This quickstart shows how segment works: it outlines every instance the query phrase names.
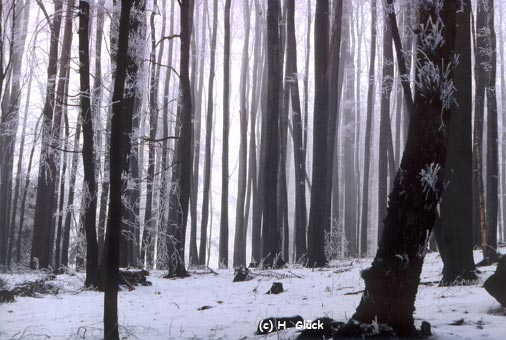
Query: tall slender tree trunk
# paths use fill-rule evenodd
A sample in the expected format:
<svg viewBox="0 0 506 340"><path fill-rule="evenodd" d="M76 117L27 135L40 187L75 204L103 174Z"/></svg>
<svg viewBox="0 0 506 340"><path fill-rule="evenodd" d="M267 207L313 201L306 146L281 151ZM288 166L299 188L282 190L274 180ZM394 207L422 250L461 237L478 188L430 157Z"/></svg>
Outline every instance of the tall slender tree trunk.
<svg viewBox="0 0 506 340"><path fill-rule="evenodd" d="M258 130L263 123L265 116L266 86L266 40L264 30L260 30L261 25L263 24L262 9L258 0L255 0L255 5L256 21L255 23L256 31L255 35L258 40L255 44L258 49L263 51L262 57L257 60L261 65L258 66L257 96L251 98L258 98L252 104L252 115L254 111L255 117L251 117L251 127L252 131L250 143L250 175L252 178L253 196L252 211L252 228L251 259L252 265L258 264L261 259L261 231L263 184L263 162L265 150L264 139L264 129L261 130L261 137L257 147L255 131L255 124L259 125ZM256 120L259 112L261 113L261 119Z"/></svg>
<svg viewBox="0 0 506 340"><path fill-rule="evenodd" d="M323 204L327 183L326 179L328 158L327 150L328 119L328 97L329 93L328 82L326 76L326 71L328 55L329 17L328 19L329 7L329 3L327 0L317 1L315 12L315 30L314 34L315 46L315 77L314 122L313 131L319 131L313 134L313 149L312 182L310 211L308 231L308 260L307 265L310 267L320 267L327 263L324 252L324 234L326 221L325 208Z"/></svg>
<svg viewBox="0 0 506 340"><path fill-rule="evenodd" d="M295 261L299 261L303 255L305 255L307 250L306 243L306 233L307 217L305 187L305 171L306 167L305 152L303 144L303 133L304 128L302 120L302 115L299 92L298 80L296 43L294 14L295 10L295 0L287 0L286 10L287 12L287 51L290 51L286 54L287 72L290 81L290 85L289 89L291 97L292 109L292 118L293 134L292 132L295 169L295 214L294 218L295 242Z"/></svg>
<svg viewBox="0 0 506 340"><path fill-rule="evenodd" d="M95 77L92 90L92 108L94 121L98 123L101 113L102 91L102 70L101 57L105 9L104 10L105 0L100 0L97 5L96 23L95 54ZM108 186L108 172L105 167L107 163L107 156L104 156L104 171L102 172L101 181L100 207L98 219L97 241L98 247L98 258L101 259L102 255L104 238L105 214L107 202ZM102 143L97 143L95 149L96 165L99 169L101 168L100 164ZM95 135L97 140L102 140L102 137L98 134L102 133L95 128ZM106 130L110 125L110 121L107 116ZM106 134L105 149L108 149L107 135L107 131Z"/></svg>
<svg viewBox="0 0 506 340"><path fill-rule="evenodd" d="M340 61L341 47L341 37L343 6L343 0L338 0L334 5L331 35L330 40L330 51L327 69L329 90L327 99L328 103L327 152L327 160L326 169L324 201L320 203L324 206L324 213L323 220L325 232L329 233L331 230L331 223L332 177L338 173L339 168L337 160L333 161L334 152L336 147L336 140L339 117L339 74L341 59Z"/></svg>
<svg viewBox="0 0 506 340"><path fill-rule="evenodd" d="M229 168L228 163L230 116L229 108L230 66L230 14L231 0L226 0L225 5L224 24L225 28L224 37L224 78L223 83L224 87L223 92L223 130L222 143L223 147L222 156L222 181L221 204L220 234L219 243L219 263L220 267L228 268L228 236L229 232L228 221L228 210Z"/></svg>
<svg viewBox="0 0 506 340"><path fill-rule="evenodd" d="M279 27L280 5L278 0L268 2L267 11L267 65L268 69L267 80L267 109L265 112L266 117L263 121L262 130L265 138L261 142L266 145L265 157L263 160L263 180L261 184L263 187L263 196L262 209L263 213L262 230L262 253L263 263L265 267L275 267L281 265L284 261L280 259L281 253L281 228L277 222L278 185L279 149L279 123L280 99L279 95L280 91L282 70L280 63L280 47Z"/></svg>
<svg viewBox="0 0 506 340"><path fill-rule="evenodd" d="M180 23L181 29L180 40L181 38L179 101L177 117L178 131L177 135L179 138L176 144L172 177L172 188L169 200L169 216L168 221L169 227L168 238L168 255L170 260L168 277L178 276L183 277L188 275L186 270L184 257L185 253L186 228L188 216L189 203L191 187L191 173L193 156L191 147L192 133L192 112L193 112L190 81L189 76L190 44L193 22L193 0L183 0L181 3L181 10Z"/></svg>
<svg viewBox="0 0 506 340"><path fill-rule="evenodd" d="M53 109L55 94L56 79L58 64L58 50L61 20L62 1L55 1L55 13L53 20L50 24L50 40L49 59L47 71L47 83L43 113L43 118L41 127L42 131L41 135L42 139L37 189L37 193L34 222L31 252L31 261L30 265L33 269L38 265L39 268L48 268L50 261L49 257L50 237L50 231L54 209L53 205L54 201L53 196L55 187L54 176L56 172L55 163L50 161L55 151L52 147L53 139L53 130L51 126L53 121Z"/></svg>
<svg viewBox="0 0 506 340"><path fill-rule="evenodd" d="M362 200L361 220L360 241L360 253L366 255L368 254L368 249L369 201L369 179L371 155L371 148L372 126L374 101L375 73L376 49L376 41L377 37L376 24L377 8L375 0L371 1L371 42L368 81L367 108L367 113L365 134L364 157L363 189Z"/></svg>
<svg viewBox="0 0 506 340"><path fill-rule="evenodd" d="M130 137L132 117L132 111L125 108L125 81L127 76L128 58L123 57L128 54L129 44L129 35L131 31L130 20L132 5L132 0L123 0L121 8L117 53L116 69L112 105L110 149L110 179L110 188L109 205L106 236L105 254L103 263L104 269L104 339L119 340L118 323L118 295L119 273L120 242L123 210L121 201L123 180L122 173L128 171L128 156L130 152Z"/></svg>
<svg viewBox="0 0 506 340"><path fill-rule="evenodd" d="M157 66L156 51L155 10L152 10L150 17L151 43L150 65L149 104L149 126L150 124L149 134L150 138L148 146L148 168L146 180L146 196L143 234L141 248L141 261L145 262L145 267L152 268L154 263L154 240L156 221L156 215L153 214L153 202L155 174L155 164L156 160L155 149L155 144L158 122L158 84L159 80L156 75ZM157 8L157 1L155 0L152 5ZM159 49L163 51L163 42ZM162 37L164 36L162 31Z"/></svg>
<svg viewBox="0 0 506 340"><path fill-rule="evenodd" d="M79 69L80 75L80 106L83 134L83 151L82 149L84 175L83 190L86 200L83 221L86 238L86 275L85 286L99 286L98 263L98 246L96 232L96 212L97 204L95 170L94 137L93 121L90 98L91 98L90 84L89 31L90 11L89 2L80 0L79 5L79 57L80 65Z"/></svg>
<svg viewBox="0 0 506 340"><path fill-rule="evenodd" d="M210 52L210 67L208 85L207 112L206 123L205 148L204 175L204 180L201 225L199 252L199 265L203 265L206 264L207 229L209 218L210 182L211 184L211 149L213 121L213 104L215 67L216 57L217 30L218 18L218 0L213 0L213 19Z"/></svg>
<svg viewBox="0 0 506 340"><path fill-rule="evenodd" d="M239 161L238 186L236 209L236 220L234 242L234 246L233 267L246 266L246 239L245 235L246 231L247 220L245 220L245 202L247 187L247 156L248 152L247 147L248 120L247 97L248 76L249 70L248 71L249 54L248 49L249 45L250 17L248 1L243 3L244 34L241 67L240 92L240 138Z"/></svg>
<svg viewBox="0 0 506 340"><path fill-rule="evenodd" d="M14 234L16 222L17 203L19 197L20 173L23 156L24 133L26 125L26 110L23 123L16 178L14 189L14 196L12 200L12 209L10 206L10 198L12 187L12 178L14 150L14 146L19 118L19 112L21 92L21 77L22 57L25 45L30 8L30 2L18 1L13 9L12 38L13 39L10 43L12 47L10 64L11 66L11 83L10 94L8 101L7 110L2 112L2 117L0 121L0 159L1 163L0 178L0 228L6 232L6 235L0 234L6 237L0 237L0 263L10 266L13 246L15 239ZM32 73L30 71L29 80L28 91L29 93L32 79ZM5 97L1 100L6 101L8 97ZM0 94L2 89L0 85ZM6 259L2 257L6 255Z"/></svg>
<svg viewBox="0 0 506 340"><path fill-rule="evenodd" d="M486 169L486 222L487 230L486 247L484 250L484 257L490 261L497 261L497 235L499 192L498 193L499 177L499 170L498 147L499 140L498 131L498 118L497 105L496 82L497 65L496 36L494 24L494 0L486 0L485 5L487 9L487 44L489 48L487 72L486 94L487 98L487 146Z"/></svg>
<svg viewBox="0 0 506 340"><path fill-rule="evenodd" d="M383 48L382 83L381 87L382 93L381 97L379 141L379 150L378 157L379 161L378 176L378 244L380 243L383 232L383 222L386 215L387 205L388 169L388 157L394 157L388 154L388 135L391 130L390 121L390 97L393 81L393 61L392 38L392 27L388 13L388 7L384 7L383 12L384 19Z"/></svg>

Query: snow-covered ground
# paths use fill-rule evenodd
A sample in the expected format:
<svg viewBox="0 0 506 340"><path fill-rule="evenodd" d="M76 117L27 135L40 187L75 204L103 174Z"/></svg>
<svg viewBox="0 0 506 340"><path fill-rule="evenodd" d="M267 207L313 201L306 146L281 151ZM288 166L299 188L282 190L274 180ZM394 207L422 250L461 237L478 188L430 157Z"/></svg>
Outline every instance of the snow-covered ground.
<svg viewBox="0 0 506 340"><path fill-rule="evenodd" d="M185 279L170 280L161 278L162 272L152 272L149 278L153 285L149 287L138 287L132 291L122 290L119 295L119 311L120 333L124 339L295 339L298 333L293 329L265 336L254 335L258 323L262 318L299 315L309 320L324 316L343 321L351 317L359 301L364 285L359 272L370 264L372 258L334 261L331 267L318 270L313 270L297 267L274 271L262 271L252 281L233 283L233 270L218 270L216 275L210 273L193 275ZM37 298L17 297L15 303L0 304L0 339L96 339L102 336L103 293L81 290L85 276L79 272L75 275L60 275L52 283L60 288L60 295ZM442 267L441 259L436 252L427 255L422 275L422 283L419 287L415 315L418 325L424 320L431 322L434 336L438 339L506 339L506 311L482 287L483 282L494 272L496 266L481 268L480 283L471 286L439 287L434 282L439 280ZM9 285L37 278L37 273L19 274L0 274ZM277 295L266 295L273 282L282 282L286 292ZM479 261L482 255L475 251L475 260ZM204 305L212 308L199 310ZM458 320L460 325L449 325Z"/></svg>

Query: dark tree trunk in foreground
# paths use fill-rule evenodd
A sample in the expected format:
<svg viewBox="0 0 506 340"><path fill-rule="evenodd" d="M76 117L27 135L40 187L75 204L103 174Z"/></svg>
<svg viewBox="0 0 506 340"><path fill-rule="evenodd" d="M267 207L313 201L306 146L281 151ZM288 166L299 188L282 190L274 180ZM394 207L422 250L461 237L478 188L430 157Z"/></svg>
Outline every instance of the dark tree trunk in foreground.
<svg viewBox="0 0 506 340"><path fill-rule="evenodd" d="M95 171L94 139L93 120L90 99L90 75L89 40L89 30L90 10L89 1L79 1L79 46L80 100L81 104L80 106L83 134L83 159L84 179L83 188L85 196L85 207L83 220L86 236L86 275L85 286L99 286L98 263L98 246L96 232L96 211L97 205Z"/></svg>
<svg viewBox="0 0 506 340"><path fill-rule="evenodd" d="M445 285L460 283L470 280L476 280L475 267L473 256L472 193L472 98L471 39L471 1L465 0L463 10L456 13L457 29L455 47L455 53L459 55L459 64L455 67L454 79L456 88L455 101L451 108L450 126L448 136L448 147L446 179L448 183L440 205L441 221L435 225L434 229L438 246L444 265L441 283Z"/></svg>
<svg viewBox="0 0 506 340"><path fill-rule="evenodd" d="M202 206L201 229L199 251L199 265L206 265L207 228L209 219L209 204L211 173L211 142L213 122L213 104L215 67L216 55L217 32L218 16L218 1L214 0L213 5L213 21L210 54L210 70L208 86L207 111L206 124L205 147L204 176L203 201Z"/></svg>
<svg viewBox="0 0 506 340"><path fill-rule="evenodd" d="M228 268L228 236L229 232L228 219L228 206L229 178L228 161L230 117L229 106L230 70L230 16L231 0L226 0L225 5L225 13L224 24L225 28L224 35L224 54L223 107L223 131L222 142L223 146L222 159L222 181L221 204L220 232L219 241L219 265Z"/></svg>
<svg viewBox="0 0 506 340"><path fill-rule="evenodd" d="M279 24L280 6L278 0L268 2L267 17L267 64L268 68L267 83L267 107L266 116L263 122L262 129L265 129L265 140L261 141L267 146L265 155L263 172L264 170L263 184L263 208L262 241L263 249L262 254L263 262L265 267L274 267L282 263L279 259L281 252L281 227L277 222L278 173L279 159L279 123L280 99L279 94L281 83L280 47L279 30Z"/></svg>
<svg viewBox="0 0 506 340"><path fill-rule="evenodd" d="M50 237L50 231L54 209L53 204L55 187L54 176L56 169L54 162L49 162L48 160L56 150L52 149L52 136L53 104L55 96L55 82L58 64L58 51L62 3L61 1L55 1L55 14L53 20L50 24L50 40L49 59L47 71L47 84L41 129L42 129L42 139L37 188L37 193L34 222L31 252L31 267L35 269L35 263L34 259L37 258L39 268L48 268L50 261L49 257Z"/></svg>
<svg viewBox="0 0 506 340"><path fill-rule="evenodd" d="M129 134L131 133L131 110L126 109L124 99L125 83L128 59L124 57L128 52L130 27L129 23L132 1L124 0L122 3L119 30L115 79L112 103L113 107L112 111L110 149L110 180L110 190L108 216L103 266L104 264L104 339L119 340L118 323L118 293L120 242L122 219L122 173L128 171L128 156L130 152ZM125 138L129 141L124 143Z"/></svg>
<svg viewBox="0 0 506 340"><path fill-rule="evenodd" d="M296 43L294 14L295 10L295 0L288 0L286 8L287 14L287 50L289 51L286 56L287 70L288 75L291 79L289 91L290 90L293 115L292 118L293 133L292 131L295 169L295 218L294 222L295 236L295 261L298 261L306 252L306 233L307 217L305 187L305 171L306 167L305 154L303 147L303 133L302 116L297 75L297 63Z"/></svg>
<svg viewBox="0 0 506 340"><path fill-rule="evenodd" d="M430 233L436 217L436 212L444 187L444 176L446 160L447 132L451 105L455 89L453 85L452 76L456 24L455 19L457 6L455 1L445 1L439 16L433 6L426 5L420 8L420 23L427 23L430 17L434 23L440 21L440 32L422 31L418 44L418 61L414 116L410 121L408 137L400 168L394 182L384 223L384 232L375 258L371 267L363 271L362 276L365 282L365 291L353 319L366 323L376 322L385 323L393 327L398 336L414 336L416 331L413 318L414 304ZM431 39L427 39L429 34L441 34L444 44L430 45Z"/></svg>
<svg viewBox="0 0 506 340"><path fill-rule="evenodd" d="M328 54L328 48L329 24L328 20L329 6L328 0L324 0L316 2L315 19L315 87L314 110L314 122L313 131L319 131L313 135L313 154L311 200L308 233L308 261L307 265L310 267L321 267L327 263L324 252L324 226L328 223L324 205L320 202L324 202L324 196L329 184L326 180L327 162L327 152L328 108L328 84L326 73Z"/></svg>
<svg viewBox="0 0 506 340"><path fill-rule="evenodd" d="M169 270L168 277L178 276L183 277L188 276L185 266L184 256L185 252L186 227L187 223L191 185L192 153L191 145L192 135L192 108L191 91L189 75L190 41L192 28L193 6L193 0L183 0L181 3L181 15L180 20L181 34L181 38L179 102L177 116L177 122L179 131L176 146L172 176L172 188L169 200L169 217L168 221L169 227L168 240Z"/></svg>
<svg viewBox="0 0 506 340"><path fill-rule="evenodd" d="M368 81L367 108L367 116L365 134L364 157L363 189L362 202L360 240L360 254L367 255L368 249L367 245L368 239L368 225L369 221L368 217L369 209L369 178L371 154L371 136L374 100L375 67L376 53L376 38L377 34L376 27L376 13L377 9L376 5L376 1L371 1L371 40L370 57Z"/></svg>

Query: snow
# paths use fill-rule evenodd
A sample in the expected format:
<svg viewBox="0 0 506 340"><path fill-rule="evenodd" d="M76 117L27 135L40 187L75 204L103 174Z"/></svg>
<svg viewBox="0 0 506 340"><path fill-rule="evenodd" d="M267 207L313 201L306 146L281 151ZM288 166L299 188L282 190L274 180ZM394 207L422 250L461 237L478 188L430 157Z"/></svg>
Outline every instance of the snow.
<svg viewBox="0 0 506 340"><path fill-rule="evenodd" d="M262 271L252 281L233 283L233 270L217 270L218 275L200 271L185 279L170 280L161 278L163 272L152 272L149 279L154 285L119 292L119 319L121 336L126 339L295 339L298 333L293 329L265 336L254 335L259 320L269 317L301 315L306 321L325 316L340 320L346 320L351 317L361 297L361 291L364 287L359 271L369 266L372 258L335 261L329 268L314 270L293 266L284 270ZM0 304L0 339L45 339L49 336L53 339L70 339L75 338L94 339L102 337L103 293L83 290L84 273L59 275L53 284L60 288L60 295L38 298L16 297L16 303ZM435 284L421 284L417 295L415 318L418 325L424 320L431 322L435 339L504 339L506 332L506 312L482 287L484 280L494 272L495 266L481 268L480 282L472 286L440 287ZM441 277L442 263L438 253L428 253L421 277L423 283L437 282ZM0 278L11 284L40 277L41 273L0 274ZM286 292L277 295L266 295L273 282L282 282ZM480 261L480 252L475 252L475 260ZM460 319L463 325L449 325ZM205 310L197 310L203 306L213 307Z"/></svg>

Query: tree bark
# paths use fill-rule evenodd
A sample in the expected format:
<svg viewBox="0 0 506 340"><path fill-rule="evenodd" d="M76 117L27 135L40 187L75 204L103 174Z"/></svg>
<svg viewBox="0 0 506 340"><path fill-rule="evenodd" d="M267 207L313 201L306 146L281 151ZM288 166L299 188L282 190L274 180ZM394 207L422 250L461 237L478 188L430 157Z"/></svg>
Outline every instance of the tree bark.
<svg viewBox="0 0 506 340"><path fill-rule="evenodd" d="M91 99L90 84L89 31L90 11L89 2L81 0L79 3L79 57L80 65L79 69L80 77L80 106L83 134L83 150L82 148L84 174L83 191L86 198L83 222L85 228L86 242L86 273L85 286L99 286L98 263L98 247L96 231L96 210L97 204L95 170L94 137L93 119L92 115L90 97Z"/></svg>
<svg viewBox="0 0 506 340"><path fill-rule="evenodd" d="M307 266L312 267L319 267L324 266L327 262L324 252L324 234L326 221L325 208L323 204L327 185L329 185L326 180L328 160L327 147L328 121L329 123L328 106L329 91L326 73L328 56L329 26L328 18L329 8L329 4L328 0L324 0L316 2L315 19L315 30L314 34L315 48L315 87L313 131L319 131L313 135L313 150L312 181L310 211L308 231L308 259Z"/></svg>
<svg viewBox="0 0 506 340"><path fill-rule="evenodd" d="M39 165L39 169L36 204L31 251L31 268L35 268L37 265L35 258L38 258L38 268L48 268L50 261L49 257L50 237L50 231L54 209L53 205L54 201L53 196L55 188L54 177L56 170L55 163L50 161L55 151L51 147L53 139L53 130L51 126L53 119L53 105L55 94L56 77L58 64L58 53L59 37L61 22L61 17L62 1L55 1L55 14L53 20L50 24L50 33L51 37L50 42L49 59L47 73L47 84L41 129L42 129L42 141Z"/></svg>
<svg viewBox="0 0 506 340"><path fill-rule="evenodd" d="M261 141L267 146L263 166L263 199L262 208L263 212L262 231L262 253L263 263L265 267L275 267L284 263L280 261L281 251L281 232L280 227L277 223L278 180L279 154L279 123L280 99L279 94L281 83L280 47L279 30L279 21L280 9L279 0L268 2L267 13L267 65L268 69L267 80L267 105L266 116L263 122L262 130L265 130L265 140Z"/></svg>
<svg viewBox="0 0 506 340"><path fill-rule="evenodd" d="M365 134L364 157L363 189L362 200L360 242L360 254L367 255L368 251L368 228L369 220L368 216L369 210L369 177L370 169L371 147L372 125L374 100L375 72L376 48L376 41L377 37L376 24L377 9L375 0L371 1L371 42L368 81L367 108L367 113Z"/></svg>
<svg viewBox="0 0 506 340"><path fill-rule="evenodd" d="M287 50L289 51L286 55L287 71L290 81L290 85L289 89L291 97L292 109L292 118L293 134L292 132L295 169L295 214L294 218L295 240L295 261L298 261L307 252L306 241L306 233L307 217L305 187L305 171L306 167L305 154L303 143L303 131L302 114L300 101L298 81L297 60L294 11L295 12L295 0L288 0L286 8L287 14Z"/></svg>
<svg viewBox="0 0 506 340"><path fill-rule="evenodd" d="M391 129L390 123L390 97L393 81L393 61L392 38L392 27L388 13L389 9L386 6L383 10L383 15L385 24L383 38L383 59L381 95L379 143L379 150L378 157L379 161L378 176L378 244L380 243L383 232L383 222L385 218L387 209L388 163L388 157L394 157L388 153L388 134Z"/></svg>
<svg viewBox="0 0 506 340"><path fill-rule="evenodd" d="M110 166L110 180L109 206L106 235L106 249L103 263L104 269L104 339L119 340L118 323L118 294L120 243L122 219L122 204L121 200L123 180L122 173L128 171L128 156L130 152L130 137L132 117L132 111L125 108L125 82L127 75L128 59L124 57L128 52L129 47L130 21L130 14L132 6L132 0L122 1L118 41L116 68L112 105L113 109L111 121L110 156L109 160Z"/></svg>
<svg viewBox="0 0 506 340"><path fill-rule="evenodd" d="M207 228L209 219L209 207L211 175L211 149L213 121L213 104L215 67L216 57L217 30L218 18L218 1L214 0L213 5L213 16L212 33L210 51L210 67L208 85L207 112L206 123L205 148L204 175L203 200L202 205L201 230L199 252L199 265L206 265Z"/></svg>
<svg viewBox="0 0 506 340"><path fill-rule="evenodd" d="M435 225L434 230L439 250L444 264L441 285L464 284L470 280L476 280L475 267L473 256L472 193L472 88L471 37L470 19L471 11L471 2L467 0L463 2L463 10L456 13L457 27L455 49L455 53L459 55L459 63L456 67L454 76L456 91L456 103L452 105L451 110L450 126L448 136L448 150L446 179L448 183L441 202L441 221Z"/></svg>
<svg viewBox="0 0 506 340"><path fill-rule="evenodd" d="M243 5L244 34L241 66L240 93L240 138L239 161L238 186L236 209L236 220L234 242L234 246L233 267L246 266L246 232L247 220L245 220L245 199L247 188L247 156L248 152L247 139L248 128L247 91L249 72L248 67L249 57L248 46L249 48L250 14L247 0Z"/></svg>
<svg viewBox="0 0 506 340"><path fill-rule="evenodd" d="M192 133L192 114L193 110L192 106L191 89L189 76L190 40L192 32L193 4L193 0L183 0L181 3L181 12L180 21L181 31L180 78L179 93L180 91L177 119L179 133L177 133L178 138L175 151L172 178L172 188L169 200L170 205L169 210L168 255L170 260L168 277L178 276L183 277L187 276L184 259L185 251L186 230L191 186L191 173L193 156L191 147Z"/></svg>
<svg viewBox="0 0 506 340"><path fill-rule="evenodd" d="M401 337L414 336L416 332L413 318L414 304L430 233L436 217L436 211L444 186L444 177L446 162L447 134L450 112L450 106L455 90L452 79L456 23L455 18L457 7L454 1L445 1L439 13L434 6L428 5L420 8L420 22L425 23L430 19L441 24L435 33L422 31L418 44L418 63L414 115L410 121L408 137L400 168L394 182L384 223L384 230L378 251L371 267L361 272L365 282L365 291L353 319L366 323L376 322L385 323L394 328L396 335ZM431 39L427 39L429 34L436 34L444 39L444 44L431 45ZM439 77L440 81L432 81L428 74ZM445 65L444 69L440 69L440 65Z"/></svg>
<svg viewBox="0 0 506 340"><path fill-rule="evenodd" d="M229 232L228 221L228 204L229 170L228 161L230 117L229 108L230 66L230 14L231 0L226 0L225 5L224 24L225 28L224 37L224 54L223 107L223 130L222 143L223 147L222 156L222 181L221 204L220 232L219 245L219 259L218 259L220 267L228 268L228 236Z"/></svg>

